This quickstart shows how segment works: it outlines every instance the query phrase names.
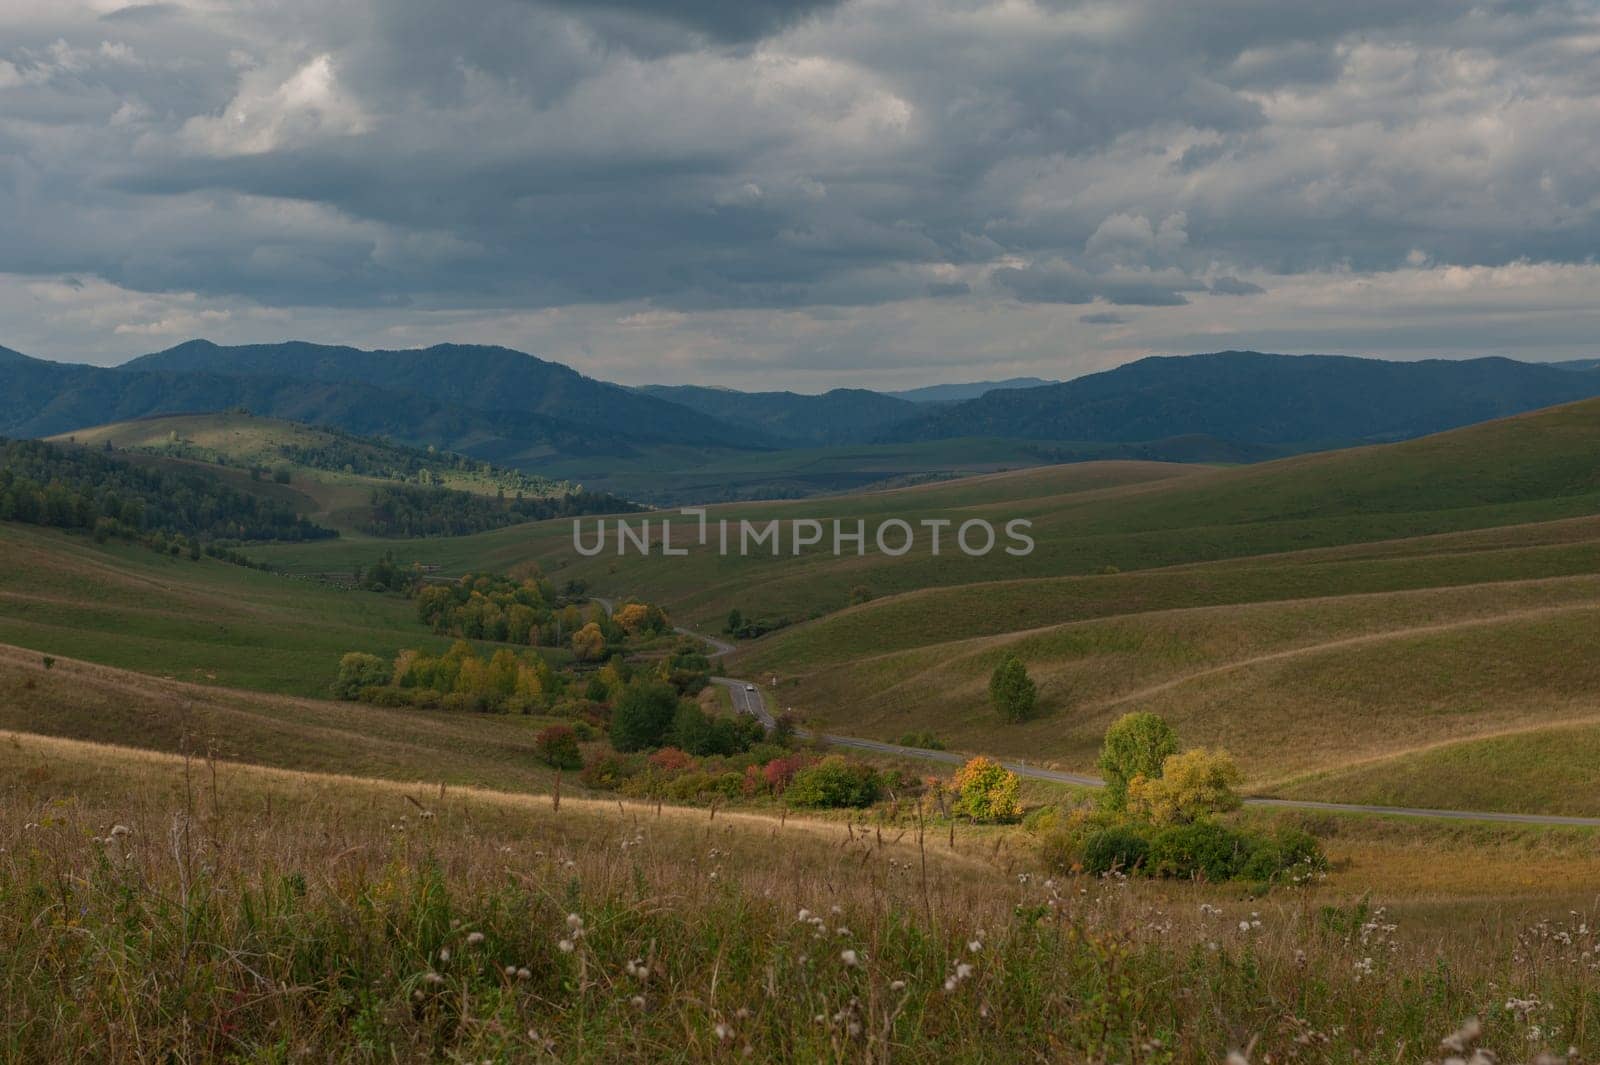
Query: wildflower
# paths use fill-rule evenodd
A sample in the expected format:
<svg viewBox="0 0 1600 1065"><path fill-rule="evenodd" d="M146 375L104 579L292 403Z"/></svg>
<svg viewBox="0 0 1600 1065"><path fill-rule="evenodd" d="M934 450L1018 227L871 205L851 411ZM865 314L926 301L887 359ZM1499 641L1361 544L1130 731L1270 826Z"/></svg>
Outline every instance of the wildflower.
<svg viewBox="0 0 1600 1065"><path fill-rule="evenodd" d="M806 923L810 921L811 913L808 909L802 908L798 911L797 918L797 922Z"/></svg>
<svg viewBox="0 0 1600 1065"><path fill-rule="evenodd" d="M857 952L851 949L846 949L841 952L840 957L847 967L855 967L859 965L859 958Z"/></svg>
<svg viewBox="0 0 1600 1065"><path fill-rule="evenodd" d="M732 1037L733 1031L729 1025L718 1021L714 1029L716 1036L719 1041L726 1041Z"/></svg>
<svg viewBox="0 0 1600 1065"><path fill-rule="evenodd" d="M642 995L635 995L630 1000L630 1004L636 1009L644 1009L646 1002Z"/></svg>
<svg viewBox="0 0 1600 1065"><path fill-rule="evenodd" d="M466 941L469 946L476 946L482 944L485 940L484 934L478 931L474 931L468 935Z"/></svg>
<svg viewBox="0 0 1600 1065"><path fill-rule="evenodd" d="M570 913L566 919L568 927L574 930L581 929L584 924L583 920L577 913Z"/></svg>
<svg viewBox="0 0 1600 1065"><path fill-rule="evenodd" d="M575 943L570 939L563 939L558 942L558 947L561 952L570 954L575 950Z"/></svg>
<svg viewBox="0 0 1600 1065"><path fill-rule="evenodd" d="M507 965L504 970L504 974L508 977L515 977L517 971L517 967L513 965Z"/></svg>
<svg viewBox="0 0 1600 1065"><path fill-rule="evenodd" d="M444 984L444 977L435 971L430 971L424 975L424 981L435 986Z"/></svg>
<svg viewBox="0 0 1600 1065"><path fill-rule="evenodd" d="M896 992L904 990L907 985L905 980L896 979L889 984L891 991L896 991Z"/></svg>
<svg viewBox="0 0 1600 1065"><path fill-rule="evenodd" d="M439 950L438 955L440 962L449 962L451 955L450 949L446 947Z"/></svg>
<svg viewBox="0 0 1600 1065"><path fill-rule="evenodd" d="M130 834L131 830L126 826L120 823L113 826L111 830L111 837L114 839L120 839Z"/></svg>
<svg viewBox="0 0 1600 1065"><path fill-rule="evenodd" d="M517 980L525 981L531 978L531 971L525 967L521 967L516 970Z"/></svg>
<svg viewBox="0 0 1600 1065"><path fill-rule="evenodd" d="M983 945L981 940L977 939L967 942L967 950L972 953L977 953L981 951Z"/></svg>

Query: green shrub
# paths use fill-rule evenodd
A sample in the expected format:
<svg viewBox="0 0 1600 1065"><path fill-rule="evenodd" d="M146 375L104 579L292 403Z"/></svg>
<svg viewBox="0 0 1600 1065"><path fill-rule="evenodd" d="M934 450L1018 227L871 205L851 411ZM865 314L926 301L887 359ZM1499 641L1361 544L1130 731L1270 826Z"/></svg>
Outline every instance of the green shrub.
<svg viewBox="0 0 1600 1065"><path fill-rule="evenodd" d="M931 730L905 733L896 741L898 745L928 750L942 751L946 749L945 746Z"/></svg>
<svg viewBox="0 0 1600 1065"><path fill-rule="evenodd" d="M1252 849L1252 839L1212 820L1171 826L1157 832L1151 842L1149 858L1150 870L1154 875L1187 879L1198 877L1214 882L1223 882L1237 877Z"/></svg>
<svg viewBox="0 0 1600 1065"><path fill-rule="evenodd" d="M667 742L679 704L677 693L671 686L660 682L649 682L627 686L613 708L609 732L613 746L621 753L660 747Z"/></svg>
<svg viewBox="0 0 1600 1065"><path fill-rule="evenodd" d="M1310 875L1324 870L1327 864L1325 855L1315 838L1298 829L1282 828L1273 836L1260 835L1249 838L1249 853L1241 864L1238 874L1239 878L1259 883L1274 883L1293 879L1297 876Z"/></svg>
<svg viewBox="0 0 1600 1065"><path fill-rule="evenodd" d="M391 666L389 662L374 655L360 652L351 652L342 656L332 691L335 697L341 699L356 699L364 688L389 684L391 677Z"/></svg>
<svg viewBox="0 0 1600 1065"><path fill-rule="evenodd" d="M867 807L877 800L881 793L881 778L873 767L861 763L851 762L838 755L831 755L814 764L796 771L784 792L788 801L797 806L820 808Z"/></svg>
<svg viewBox="0 0 1600 1065"><path fill-rule="evenodd" d="M1129 827L1113 826L1092 832L1084 838L1080 858L1084 871L1094 875L1102 875L1114 871L1130 874L1144 869L1152 850L1151 845L1141 834Z"/></svg>

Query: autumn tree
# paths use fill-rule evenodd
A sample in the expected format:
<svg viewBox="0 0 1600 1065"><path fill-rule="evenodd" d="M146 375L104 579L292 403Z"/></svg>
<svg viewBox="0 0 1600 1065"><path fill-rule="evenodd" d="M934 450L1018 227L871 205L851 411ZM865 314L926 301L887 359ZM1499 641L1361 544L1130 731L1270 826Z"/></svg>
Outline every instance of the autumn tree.
<svg viewBox="0 0 1600 1065"><path fill-rule="evenodd" d="M1033 718L1037 712L1037 689L1019 658L1013 654L1008 654L997 666L991 676L989 690L991 701L996 710L1005 721L1020 722Z"/></svg>
<svg viewBox="0 0 1600 1065"><path fill-rule="evenodd" d="M1019 777L996 761L980 756L969 760L955 775L952 782L952 789L956 795L954 809L956 813L980 822L999 823L1014 821L1022 815L1018 796L1020 785Z"/></svg>
<svg viewBox="0 0 1600 1065"><path fill-rule="evenodd" d="M1165 760L1179 750L1178 738L1169 725L1158 715L1146 712L1135 712L1124 715L1108 729L1098 763L1105 780L1105 802L1112 810L1126 808L1129 783L1137 776L1161 777Z"/></svg>
<svg viewBox="0 0 1600 1065"><path fill-rule="evenodd" d="M1128 784L1127 808L1134 815L1155 824L1187 824L1212 815L1237 809L1242 802L1235 790L1241 779L1240 771L1231 756L1222 750L1194 749L1165 757L1159 777L1151 777L1141 774L1134 777Z"/></svg>
<svg viewBox="0 0 1600 1065"><path fill-rule="evenodd" d="M572 644L575 655L579 661L594 661L603 657L606 649L605 639L598 624L590 621L572 635Z"/></svg>
<svg viewBox="0 0 1600 1065"><path fill-rule="evenodd" d="M534 742L535 753L542 762L553 768L564 770L575 770L583 768L583 760L577 737L573 729L564 725L557 724L547 727L536 734Z"/></svg>

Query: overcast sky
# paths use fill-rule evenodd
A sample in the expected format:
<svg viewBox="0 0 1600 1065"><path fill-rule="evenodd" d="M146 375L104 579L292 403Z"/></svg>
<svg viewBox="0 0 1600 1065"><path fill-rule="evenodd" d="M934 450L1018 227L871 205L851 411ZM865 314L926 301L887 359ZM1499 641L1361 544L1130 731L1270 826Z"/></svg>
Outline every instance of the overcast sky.
<svg viewBox="0 0 1600 1065"><path fill-rule="evenodd" d="M1594 2L1119 0L1109 3L940 0L193 0L125 6L112 0L3 0L0 4L0 343L40 357L108 364L200 335L225 343L296 338L390 348L453 341L508 344L612 380L765 387L902 386L1021 374L1067 377L1148 355L1238 348L1408 357L1494 355L1546 359L1600 356L1600 15Z"/></svg>

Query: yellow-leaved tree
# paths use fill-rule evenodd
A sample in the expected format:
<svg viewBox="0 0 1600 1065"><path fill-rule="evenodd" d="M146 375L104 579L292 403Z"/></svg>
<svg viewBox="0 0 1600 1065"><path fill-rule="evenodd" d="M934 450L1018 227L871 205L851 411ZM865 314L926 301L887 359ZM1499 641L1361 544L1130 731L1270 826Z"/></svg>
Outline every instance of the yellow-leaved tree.
<svg viewBox="0 0 1600 1065"><path fill-rule="evenodd" d="M1133 815L1156 824L1189 823L1204 817L1237 809L1242 802L1235 790L1241 779L1241 774L1232 757L1224 751L1195 748L1169 756L1163 762L1160 777L1137 775L1128 783L1127 808Z"/></svg>
<svg viewBox="0 0 1600 1065"><path fill-rule="evenodd" d="M1021 807L1018 798L1020 783L1018 776L993 760L980 756L969 760L955 775L952 781L952 789L956 794L954 811L976 821L993 823L1016 821L1021 815Z"/></svg>
<svg viewBox="0 0 1600 1065"><path fill-rule="evenodd" d="M606 642L599 626L594 622L589 622L573 633L572 644L575 655L581 661L594 661L603 657L606 647Z"/></svg>

